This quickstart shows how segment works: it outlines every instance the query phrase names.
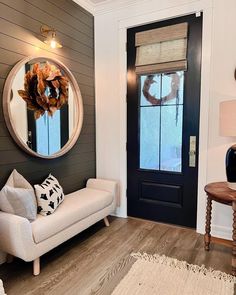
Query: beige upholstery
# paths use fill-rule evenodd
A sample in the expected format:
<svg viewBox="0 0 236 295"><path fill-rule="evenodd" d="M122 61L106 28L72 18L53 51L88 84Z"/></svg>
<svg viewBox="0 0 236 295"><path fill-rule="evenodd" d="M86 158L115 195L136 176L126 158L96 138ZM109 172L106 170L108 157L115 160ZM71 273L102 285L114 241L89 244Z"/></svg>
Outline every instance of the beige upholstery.
<svg viewBox="0 0 236 295"><path fill-rule="evenodd" d="M120 200L119 196L118 185L116 181L108 180L104 181L103 179L92 179L92 178L87 181L87 188L91 188L108 191L109 192L113 195L115 196L115 198L116 206L120 207ZM113 184L116 183L116 185Z"/></svg>
<svg viewBox="0 0 236 295"><path fill-rule="evenodd" d="M113 185L111 185L111 181L104 180L90 179L86 188L66 196L66 200L62 203L55 213L46 217L42 216L38 216L36 220L32 224L25 218L11 214L0 212L0 250L20 258L26 261L32 261L90 226L110 214L115 210L116 202L117 183L112 181ZM96 187L96 182L98 185L98 190ZM50 223L54 224L52 227ZM54 214L56 216L52 218Z"/></svg>
<svg viewBox="0 0 236 295"><path fill-rule="evenodd" d="M35 242L38 243L48 238L69 227L75 223L103 209L111 204L114 198L112 194L106 191L102 190L98 190L87 188L77 191L66 196L64 202L57 209L54 213L46 217L39 215L35 221L31 223L33 236Z"/></svg>

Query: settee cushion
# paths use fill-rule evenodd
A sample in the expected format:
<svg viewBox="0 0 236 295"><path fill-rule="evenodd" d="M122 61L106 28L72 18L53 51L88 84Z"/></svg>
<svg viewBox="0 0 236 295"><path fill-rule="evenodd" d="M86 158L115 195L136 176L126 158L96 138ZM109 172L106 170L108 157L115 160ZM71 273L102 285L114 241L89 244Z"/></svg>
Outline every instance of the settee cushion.
<svg viewBox="0 0 236 295"><path fill-rule="evenodd" d="M56 234L75 223L99 211L108 206L112 203L114 197L111 193L106 191L88 188L85 188L67 195L66 194L64 201L53 214L45 217L38 215L36 220L31 223L32 227L33 237L35 242L39 243Z"/></svg>

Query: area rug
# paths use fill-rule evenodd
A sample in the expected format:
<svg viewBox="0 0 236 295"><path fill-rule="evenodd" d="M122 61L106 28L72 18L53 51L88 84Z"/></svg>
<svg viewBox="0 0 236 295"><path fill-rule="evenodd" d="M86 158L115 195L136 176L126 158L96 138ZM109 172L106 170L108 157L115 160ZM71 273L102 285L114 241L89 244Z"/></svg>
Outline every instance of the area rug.
<svg viewBox="0 0 236 295"><path fill-rule="evenodd" d="M205 266L200 266L189 264L185 261L181 261L169 257L157 255L158 254L153 255L134 253L132 256L137 259L126 276L121 281L111 295L195 295L234 295L234 285L236 282L236 278L225 273L211 269L206 269Z"/></svg>

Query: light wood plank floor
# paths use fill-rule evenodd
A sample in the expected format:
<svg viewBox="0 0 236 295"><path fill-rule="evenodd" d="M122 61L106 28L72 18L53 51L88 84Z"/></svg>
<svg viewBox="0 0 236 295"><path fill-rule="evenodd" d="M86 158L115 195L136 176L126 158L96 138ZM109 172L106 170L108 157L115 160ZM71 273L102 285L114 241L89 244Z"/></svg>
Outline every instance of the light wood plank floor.
<svg viewBox="0 0 236 295"><path fill-rule="evenodd" d="M44 255L41 259L41 274L37 277L32 276L32 263L26 263L16 258L11 264L5 264L0 267L0 278L3 280L6 291L8 295L25 295L29 294L38 295L76 295L99 294L109 295L115 287L131 267L135 260L129 256L131 252L142 252L164 254L191 263L200 265L204 264L209 267L230 273L231 253L231 249L222 245L212 244L211 252L205 252L203 245L203 235L197 234L194 230L131 218L125 219L110 217L110 227L105 227L102 221L50 252Z"/></svg>

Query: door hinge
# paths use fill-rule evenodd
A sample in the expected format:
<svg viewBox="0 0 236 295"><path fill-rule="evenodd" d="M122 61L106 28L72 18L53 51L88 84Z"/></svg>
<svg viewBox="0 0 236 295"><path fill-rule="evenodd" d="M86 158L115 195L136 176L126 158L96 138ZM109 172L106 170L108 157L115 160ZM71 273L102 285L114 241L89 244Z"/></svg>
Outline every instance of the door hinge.
<svg viewBox="0 0 236 295"><path fill-rule="evenodd" d="M127 150L127 141L126 143L126 152Z"/></svg>
<svg viewBox="0 0 236 295"><path fill-rule="evenodd" d="M128 98L127 93L126 95L126 104L128 100Z"/></svg>
<svg viewBox="0 0 236 295"><path fill-rule="evenodd" d="M127 188L126 190L126 198L127 196Z"/></svg>
<svg viewBox="0 0 236 295"><path fill-rule="evenodd" d="M126 53L127 51L127 41L125 47L126 49Z"/></svg>

